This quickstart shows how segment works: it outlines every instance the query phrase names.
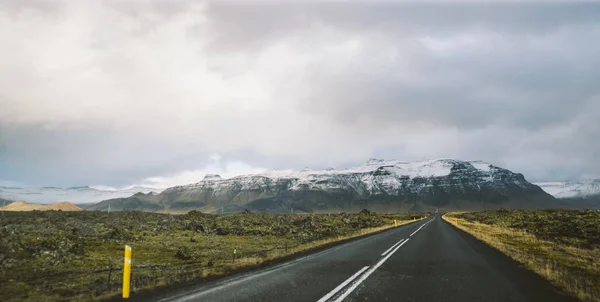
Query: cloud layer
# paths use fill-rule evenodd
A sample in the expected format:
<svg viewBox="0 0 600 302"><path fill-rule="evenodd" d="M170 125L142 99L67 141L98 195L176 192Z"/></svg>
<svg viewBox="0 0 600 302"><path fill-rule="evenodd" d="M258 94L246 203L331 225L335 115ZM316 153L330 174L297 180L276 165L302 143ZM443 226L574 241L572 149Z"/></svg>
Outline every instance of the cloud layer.
<svg viewBox="0 0 600 302"><path fill-rule="evenodd" d="M456 3L449 1L435 3L350 1L324 3L317 1L263 2L132 1L14 1L0 3L0 143L0 180L13 183L65 186L88 184L119 186L152 182L163 185L190 181L206 172L247 173L265 168L318 168L356 164L374 156L410 160L434 157L486 160L525 174L531 181L600 177L600 84L600 5L567 3L535 4ZM215 166L214 154L221 158Z"/></svg>

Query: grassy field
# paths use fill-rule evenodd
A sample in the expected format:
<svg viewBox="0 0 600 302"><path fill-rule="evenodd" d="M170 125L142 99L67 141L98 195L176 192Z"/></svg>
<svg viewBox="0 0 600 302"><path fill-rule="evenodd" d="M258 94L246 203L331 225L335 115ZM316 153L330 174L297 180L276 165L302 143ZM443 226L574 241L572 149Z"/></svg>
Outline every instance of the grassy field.
<svg viewBox="0 0 600 302"><path fill-rule="evenodd" d="M122 278L123 252L124 245L130 245L133 250L132 286L134 293L141 290L205 279L228 274L244 268L253 267L325 244L391 227L394 219L407 223L424 217L428 214L376 214L365 211L358 214L320 214L278 215L248 213L216 216L193 211L184 215L175 215L139 212L117 212L109 214L101 212L80 212L34 211L30 212L7 212L0 216L0 301L17 301L86 300L108 298L120 293Z"/></svg>
<svg viewBox="0 0 600 302"><path fill-rule="evenodd" d="M600 211L552 210L534 210L530 211L514 210L498 210L470 213L452 213L444 215L445 220L501 251L566 291L584 301L600 301Z"/></svg>

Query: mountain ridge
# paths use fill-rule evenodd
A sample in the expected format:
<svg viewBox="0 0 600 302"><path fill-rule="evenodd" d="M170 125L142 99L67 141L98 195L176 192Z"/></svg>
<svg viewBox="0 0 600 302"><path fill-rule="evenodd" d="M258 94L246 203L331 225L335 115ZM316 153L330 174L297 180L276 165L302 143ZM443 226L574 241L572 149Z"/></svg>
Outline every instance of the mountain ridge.
<svg viewBox="0 0 600 302"><path fill-rule="evenodd" d="M133 187L125 189L118 189L112 190L96 188L89 186L82 186L66 188L50 187L6 187L0 186L0 199L9 200L22 200L27 202L40 204L53 203L61 201L67 201L78 204L90 204L99 202L107 199L127 197L138 192L146 193L153 192L160 192L160 189L145 187Z"/></svg>
<svg viewBox="0 0 600 302"><path fill-rule="evenodd" d="M587 180L569 181L545 182L539 182L535 184L539 186L547 192L557 198L582 198L600 195L600 179L585 179Z"/></svg>
<svg viewBox="0 0 600 302"><path fill-rule="evenodd" d="M441 207L466 210L505 207L536 208L555 203L555 199L537 186L526 181L523 175L480 161L462 161L450 159L439 159L413 162L393 160L371 159L360 166L337 170L316 170L284 171L276 170L224 179L212 174L197 183L169 188L154 196L134 196L118 199L122 203L141 204L141 211L159 206L161 210L198 210L206 212L239 212L245 209L269 212L288 212L294 209L300 212L331 212L354 211L360 208L367 208L379 211L402 211L418 209L432 209ZM88 208L92 210L105 210L110 202L112 210L115 200L107 200Z"/></svg>
<svg viewBox="0 0 600 302"><path fill-rule="evenodd" d="M587 180L548 182L535 183L545 191L559 200L564 203L566 207L571 207L593 209L600 209L600 179L585 179Z"/></svg>

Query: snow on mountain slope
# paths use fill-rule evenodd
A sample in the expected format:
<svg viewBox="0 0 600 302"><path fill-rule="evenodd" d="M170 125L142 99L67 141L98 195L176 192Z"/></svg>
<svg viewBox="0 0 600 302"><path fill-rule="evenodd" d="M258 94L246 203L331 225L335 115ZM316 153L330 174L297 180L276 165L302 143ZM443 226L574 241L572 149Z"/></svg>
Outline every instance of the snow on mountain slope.
<svg viewBox="0 0 600 302"><path fill-rule="evenodd" d="M197 183L169 188L150 200L158 203L167 208L198 208L209 211L217 208L228 207L239 210L245 208L261 211L282 211L286 207L303 208L305 212L336 210L344 210L353 201L365 207L376 206L397 210L396 206L410 206L421 202L431 206L444 206L463 209L476 208L508 206L510 201L514 207L539 207L555 202L553 198L538 187L526 181L523 175L480 161L471 162L448 159L441 159L413 162L372 159L359 166L337 170L333 169L290 171L274 170L252 175L246 175L225 179L212 175Z"/></svg>
<svg viewBox="0 0 600 302"><path fill-rule="evenodd" d="M556 199L526 180L523 175L480 161L463 161L448 159L441 159L412 162L393 160L371 159L361 165L346 169L304 170L273 170L251 175L243 175L227 179L210 174L197 183L169 188L159 194L150 196L140 195L103 201L95 206L93 210L106 210L110 203L114 210L119 203L127 210L152 210L159 209L169 211L199 210L205 212L217 212L234 213L246 210L279 213L293 211L310 213L352 211L365 208L385 212L392 212L441 208L461 210L480 210L505 207L512 208L538 208L556 205Z"/></svg>
<svg viewBox="0 0 600 302"><path fill-rule="evenodd" d="M219 175L217 174L208 174L204 177L203 181L216 181L224 179Z"/></svg>
<svg viewBox="0 0 600 302"><path fill-rule="evenodd" d="M547 182L535 183L539 186L545 191L556 198L584 198L593 196L600 195L600 179L592 179L588 180L578 181L554 182Z"/></svg>
<svg viewBox="0 0 600 302"><path fill-rule="evenodd" d="M393 169L396 174L408 176L411 178L418 177L428 177L445 176L450 174L453 160L433 160L418 162L409 162L393 160L370 159L362 165L347 169L338 170L331 168L324 170L313 170L305 169L300 171L286 170L272 170L257 174L240 176L235 178L256 177L256 176L277 179L283 179L298 178L296 179L310 178L316 176L329 176L339 174L355 174L372 172L382 167Z"/></svg>
<svg viewBox="0 0 600 302"><path fill-rule="evenodd" d="M480 161L471 161L473 162L468 162L477 169L486 172L490 172L492 168L492 165L488 163Z"/></svg>
<svg viewBox="0 0 600 302"><path fill-rule="evenodd" d="M66 201L79 204L84 203L91 203L114 198L128 197L136 193L141 192L145 193L162 191L153 188L139 187L133 187L128 189L116 190L106 190L93 188L85 186L86 187L59 188L53 187L31 188L7 187L0 187L0 198L11 200L20 200L35 203L50 203Z"/></svg>
<svg viewBox="0 0 600 302"><path fill-rule="evenodd" d="M244 175L224 180L217 175L209 175L203 180L194 184L176 187L165 190L165 193L176 191L187 191L192 192L210 187L217 191L222 188L228 188L232 185L242 190L252 190L267 187L272 183L290 182L290 190L314 189L327 190L350 186L357 190L363 190L367 193L381 190L391 194L408 180L433 178L449 176L453 171L464 167L466 175L471 175L475 177L473 184L491 182L503 171L508 171L480 161L472 162L466 162L447 159L442 159L413 162L390 160L371 159L364 164L351 168L339 170L330 169L322 170L303 170L299 171L285 170L273 170L251 175ZM515 180L516 185L525 185L519 181Z"/></svg>

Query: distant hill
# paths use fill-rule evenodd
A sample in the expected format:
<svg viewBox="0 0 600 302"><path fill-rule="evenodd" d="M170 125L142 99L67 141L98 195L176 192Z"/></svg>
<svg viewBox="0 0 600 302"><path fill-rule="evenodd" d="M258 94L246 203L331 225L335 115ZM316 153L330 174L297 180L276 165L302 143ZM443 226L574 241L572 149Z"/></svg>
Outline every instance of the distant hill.
<svg viewBox="0 0 600 302"><path fill-rule="evenodd" d="M44 209L47 210L52 210L71 211L82 211L82 209L73 204L69 202L57 202L59 203L50 204L45 206Z"/></svg>
<svg viewBox="0 0 600 302"><path fill-rule="evenodd" d="M547 182L537 183L543 190L552 195L565 205L565 207L595 209L600 209L600 179L589 179L587 180L556 182Z"/></svg>
<svg viewBox="0 0 600 302"><path fill-rule="evenodd" d="M166 209L158 201L157 194L151 193L146 194L142 193L137 193L130 197L126 198L119 198L106 200L96 204L90 205L85 207L85 210L92 211L98 210L103 211L107 211L110 204L110 211L127 211L131 210L150 211L152 212Z"/></svg>
<svg viewBox="0 0 600 302"><path fill-rule="evenodd" d="M591 196L576 198L562 198L558 200L564 203L565 207L568 208L589 209L593 209L600 210L600 195Z"/></svg>
<svg viewBox="0 0 600 302"><path fill-rule="evenodd" d="M87 186L66 188L46 187L28 187L24 188L18 187L4 187L0 186L0 198L13 201L18 200L32 203L47 204L63 201L71 202L76 204L95 203L108 199L128 197L138 192L148 193L151 192L160 192L160 189L144 187L135 187L116 190L95 188Z"/></svg>
<svg viewBox="0 0 600 302"><path fill-rule="evenodd" d="M44 205L34 204L27 203L23 201L15 201L3 207L0 207L1 212L2 211L28 211L39 210L43 210L45 206Z"/></svg>
<svg viewBox="0 0 600 302"><path fill-rule="evenodd" d="M61 202L53 204L45 205L28 203L23 201L15 201L3 207L0 207L0 211L31 211L35 210L44 211L56 210L67 211L82 211L82 209L68 202Z"/></svg>
<svg viewBox="0 0 600 302"><path fill-rule="evenodd" d="M107 210L109 203L112 210L179 211L199 210L204 212L223 213L241 212L247 209L252 211L280 213L287 212L353 212L365 208L379 212L426 211L442 208L456 210L478 210L503 208L540 208L557 206L557 200L537 186L526 181L523 175L480 161L471 162L445 159L411 162L372 159L357 167L340 170L271 171L253 175L240 176L224 180L217 175L209 175L203 180L195 184L169 188L158 194L136 194L130 197L106 200L88 209Z"/></svg>

